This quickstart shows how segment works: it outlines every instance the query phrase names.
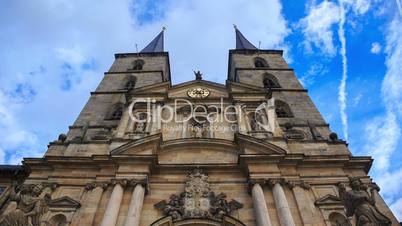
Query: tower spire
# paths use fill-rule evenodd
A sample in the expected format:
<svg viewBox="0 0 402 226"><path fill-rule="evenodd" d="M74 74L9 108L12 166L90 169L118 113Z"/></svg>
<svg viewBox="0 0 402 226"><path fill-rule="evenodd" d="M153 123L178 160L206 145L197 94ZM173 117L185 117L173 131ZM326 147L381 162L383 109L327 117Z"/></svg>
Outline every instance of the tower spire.
<svg viewBox="0 0 402 226"><path fill-rule="evenodd" d="M238 29L236 25L234 25L234 27L236 35L236 49L257 49L252 43L248 41Z"/></svg>
<svg viewBox="0 0 402 226"><path fill-rule="evenodd" d="M166 29L167 28L163 27L161 32L143 49L139 52L144 53L160 52L164 52L164 32Z"/></svg>

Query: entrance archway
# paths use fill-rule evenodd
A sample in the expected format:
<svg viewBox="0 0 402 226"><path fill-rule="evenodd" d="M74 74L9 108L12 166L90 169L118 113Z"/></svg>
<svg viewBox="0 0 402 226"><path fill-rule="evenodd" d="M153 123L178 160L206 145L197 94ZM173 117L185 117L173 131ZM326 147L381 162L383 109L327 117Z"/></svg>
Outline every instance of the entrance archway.
<svg viewBox="0 0 402 226"><path fill-rule="evenodd" d="M168 217L164 217L159 219L150 225L151 226L247 226L235 218L228 216L224 216L222 222L217 221L209 219L187 219L173 222L172 218L169 215Z"/></svg>

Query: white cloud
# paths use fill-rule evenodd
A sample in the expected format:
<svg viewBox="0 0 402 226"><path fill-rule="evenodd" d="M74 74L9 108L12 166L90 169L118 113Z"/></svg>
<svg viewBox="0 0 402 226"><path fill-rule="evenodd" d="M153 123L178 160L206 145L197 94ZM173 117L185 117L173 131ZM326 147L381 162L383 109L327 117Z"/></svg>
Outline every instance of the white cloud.
<svg viewBox="0 0 402 226"><path fill-rule="evenodd" d="M382 86L382 94L385 100L385 102L388 108L396 112L402 117L402 66L401 68L402 62L402 18L396 16L392 21L389 26L387 38L387 44L385 48L385 51L388 55L386 60L387 72L384 78Z"/></svg>
<svg viewBox="0 0 402 226"><path fill-rule="evenodd" d="M0 90L0 135L1 139L0 144L0 162L4 163L7 160L8 163L14 164L18 164L25 153L24 152L32 148L34 149L38 148L37 136L34 134L21 128L16 120L11 113L14 107L11 100L3 93ZM33 156L38 156L38 152L35 150L29 153Z"/></svg>
<svg viewBox="0 0 402 226"><path fill-rule="evenodd" d="M79 65L85 62L85 58L82 53L82 51L78 46L74 46L74 47L70 49L64 48L58 48L55 50L58 57L62 60L68 62L70 62L76 65Z"/></svg>
<svg viewBox="0 0 402 226"><path fill-rule="evenodd" d="M371 5L371 1L369 0L342 0L350 6L355 14L364 14L369 10Z"/></svg>
<svg viewBox="0 0 402 226"><path fill-rule="evenodd" d="M336 56L337 48L334 44L334 34L333 29L335 25L338 25L338 36L340 44L340 54L342 58L342 74L341 81L339 85L338 98L342 126L344 138L348 139L348 116L346 111L347 105L347 93L346 89L348 74L347 65L346 44L345 29L344 29L347 18L346 17L349 11L353 12L356 15L363 15L370 9L370 0L339 0L337 3L325 0L318 4L315 4L315 0L308 8L308 15L299 21L298 26L301 27L305 38L304 42L305 49L309 52L313 52L313 46L319 49L321 53L328 57L332 57Z"/></svg>
<svg viewBox="0 0 402 226"><path fill-rule="evenodd" d="M400 193L400 188L402 185L402 169L398 169L400 170L396 170L393 172L382 172L378 179L376 181L379 185L381 189L381 193L386 201L389 203L393 203L394 197L396 197L401 194Z"/></svg>
<svg viewBox="0 0 402 226"><path fill-rule="evenodd" d="M320 63L315 63L311 65L310 66L308 70L299 80L302 84L305 88L306 87L314 83L315 79L319 76L320 76L324 75L328 73L328 68L322 64Z"/></svg>
<svg viewBox="0 0 402 226"><path fill-rule="evenodd" d="M309 9L308 14L305 18L301 19L299 23L303 31L305 38L304 44L307 49L311 51L312 45L318 48L325 54L333 57L336 53L336 49L333 43L333 36L332 27L338 23L340 19L340 10L339 6L332 2L324 1L317 5L311 5Z"/></svg>
<svg viewBox="0 0 402 226"><path fill-rule="evenodd" d="M395 0L397 5L400 16L402 17L402 7L401 0Z"/></svg>
<svg viewBox="0 0 402 226"><path fill-rule="evenodd" d="M358 105L360 103L361 99L363 96L360 92L359 94L354 97L353 100L353 105L354 107Z"/></svg>
<svg viewBox="0 0 402 226"><path fill-rule="evenodd" d="M113 61L113 54L119 52L135 52L135 42L140 50L161 30L162 26L167 26L165 37L165 46L170 55L173 79L175 83L193 79L192 69L198 69L203 72L205 79L223 83L226 79L228 50L235 47L233 23L237 25L247 38L256 45L261 41L263 48L287 47L284 39L290 32L281 11L282 7L279 0L259 0L251 2L246 0L232 1L228 0L220 1L207 0L203 1L133 1L129 0L117 1L100 1L95 4L90 0L76 1L59 0L31 1L16 0L8 3L0 3L1 12L0 17L0 50L0 90L3 99L0 105L0 114L4 114L1 109L6 112L6 117L0 117L0 136L10 134L7 140L0 138L0 163L17 161L22 156L35 156L45 150L47 142L57 138L58 134L66 131L80 111L89 97L89 92L94 90ZM30 97L21 99L21 94L16 87L27 87L34 92L29 92L23 95ZM21 150L11 157L11 150ZM6 152L7 157L1 157Z"/></svg>
<svg viewBox="0 0 402 226"><path fill-rule="evenodd" d="M396 153L396 149L401 139L402 97L400 90L402 90L402 59L402 30L400 29L402 25L402 19L397 14L389 24L386 34L386 46L384 51L387 55L386 62L387 70L382 83L381 95L386 107L386 114L378 116L366 124L366 131L367 143L365 147L366 154L373 155L374 159L372 175L382 188L381 193L394 211L400 220L402 216L400 193L400 188L402 185L402 169L393 169L390 164L393 157Z"/></svg>
<svg viewBox="0 0 402 226"><path fill-rule="evenodd" d="M380 44L377 42L375 42L371 44L371 47L370 52L374 54L376 54L380 53L382 48Z"/></svg>
<svg viewBox="0 0 402 226"><path fill-rule="evenodd" d="M387 115L378 117L370 120L365 129L365 135L368 142L364 149L365 149L367 154L372 155L374 159L374 163L373 167L376 172L381 171L388 170L389 168L390 157L397 146L399 137L401 132L395 115L389 111Z"/></svg>
<svg viewBox="0 0 402 226"><path fill-rule="evenodd" d="M396 215L397 219L402 219L402 198L399 199L393 203L390 207L394 214ZM401 177L400 179L402 179Z"/></svg>

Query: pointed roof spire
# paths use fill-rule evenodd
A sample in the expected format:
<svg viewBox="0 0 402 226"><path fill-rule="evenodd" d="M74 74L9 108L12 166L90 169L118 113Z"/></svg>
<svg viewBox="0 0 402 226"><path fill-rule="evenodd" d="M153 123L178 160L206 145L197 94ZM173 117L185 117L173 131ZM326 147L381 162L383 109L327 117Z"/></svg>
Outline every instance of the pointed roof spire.
<svg viewBox="0 0 402 226"><path fill-rule="evenodd" d="M244 37L242 33L238 30L236 25L234 25L235 30L236 34L236 49L258 49Z"/></svg>
<svg viewBox="0 0 402 226"><path fill-rule="evenodd" d="M160 52L164 52L164 32L166 28L164 27L163 27L161 32L143 49L139 52L144 53Z"/></svg>

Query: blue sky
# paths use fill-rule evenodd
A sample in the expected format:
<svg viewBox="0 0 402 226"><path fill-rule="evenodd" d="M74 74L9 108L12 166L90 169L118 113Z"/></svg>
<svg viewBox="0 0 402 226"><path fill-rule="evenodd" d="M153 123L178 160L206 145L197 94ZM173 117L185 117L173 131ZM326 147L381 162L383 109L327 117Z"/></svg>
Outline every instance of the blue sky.
<svg viewBox="0 0 402 226"><path fill-rule="evenodd" d="M286 57L326 120L330 123L331 129L347 140L351 151L356 155L371 155L375 160L370 174L381 187L381 194L402 221L402 195L399 191L402 184L402 149L401 132L402 122L402 19L401 0L335 0L331 1L313 0L302 1L286 0L224 0L220 1L208 0L159 0L155 1L133 0L112 1L100 0L95 4L88 0L77 1L65 0L0 1L0 138L0 164L18 164L23 156L40 157L46 150L48 142L56 139L58 134L66 132L103 76L113 61L113 54L117 52L134 52L136 43L140 50L159 32L162 26L166 26L165 47L170 55L173 84L193 79L193 69L201 70L207 80L224 83L226 78L228 50L235 47L233 24L236 24L245 36L256 45L261 41L261 47L269 49L284 49Z"/></svg>

